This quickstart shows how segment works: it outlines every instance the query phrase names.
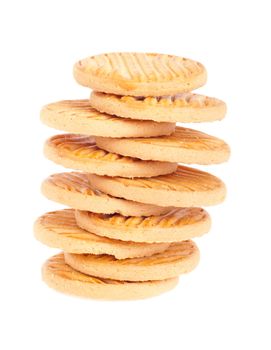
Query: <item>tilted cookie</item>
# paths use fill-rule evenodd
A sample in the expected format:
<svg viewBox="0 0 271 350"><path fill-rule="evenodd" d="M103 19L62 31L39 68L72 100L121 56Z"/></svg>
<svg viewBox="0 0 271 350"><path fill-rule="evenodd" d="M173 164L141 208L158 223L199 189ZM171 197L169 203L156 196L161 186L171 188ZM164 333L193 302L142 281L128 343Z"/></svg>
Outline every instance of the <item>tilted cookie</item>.
<svg viewBox="0 0 271 350"><path fill-rule="evenodd" d="M68 132L76 133L94 136L115 137L148 137L166 135L171 134L175 128L175 123L169 123L165 122L159 123L152 121L135 120L120 118L99 112L93 108L88 100L65 100L49 104L43 107L41 111L41 121L50 127Z"/></svg>
<svg viewBox="0 0 271 350"><path fill-rule="evenodd" d="M210 230L211 222L210 216L204 209L198 208L181 208L179 209L174 209L163 215L146 217L142 216L130 217L125 217L118 214L108 215L76 210L75 215L77 223L81 228L99 235L119 240L138 242L146 242L150 243L157 242L176 242L185 240L205 234Z"/></svg>
<svg viewBox="0 0 271 350"><path fill-rule="evenodd" d="M149 177L172 173L177 169L177 163L153 161L144 161L139 159L123 156L115 153L111 153L98 148L96 145L94 137L72 134L64 134L54 136L47 140L44 147L44 153L47 158L65 167L88 172L100 175L130 177Z"/></svg>
<svg viewBox="0 0 271 350"><path fill-rule="evenodd" d="M193 241L184 241L179 243L173 243L163 252L147 257L127 259L118 260L109 255L102 255L78 254L64 253L65 261L66 263L76 270L89 275L126 281L139 281L162 280L179 276L181 274L192 271L197 265L199 261L199 250Z"/></svg>
<svg viewBox="0 0 271 350"><path fill-rule="evenodd" d="M96 55L81 60L74 65L74 77L79 84L92 88L94 90L114 94L138 96L151 96L174 95L181 92L191 91L205 84L207 78L207 74L204 67L201 63L185 58L171 55L151 53L112 53Z"/></svg>
<svg viewBox="0 0 271 350"><path fill-rule="evenodd" d="M65 263L63 254L62 253L49 258L43 266L42 273L44 282L50 287L60 292L76 296L98 299L113 300L126 300L141 299L155 296L170 290L176 286L178 282L178 278L157 281L135 282L118 281L110 279L105 279L89 276L75 270Z"/></svg>
<svg viewBox="0 0 271 350"><path fill-rule="evenodd" d="M97 176L99 175L87 174L93 186L103 192L111 195L140 202L163 206L188 207L208 206L218 204L224 200L226 193L226 188L223 182L217 177L206 172L191 168L182 166L178 166L177 171L169 175L162 175L157 177L149 178L130 179L119 177Z"/></svg>
<svg viewBox="0 0 271 350"><path fill-rule="evenodd" d="M114 240L100 236L82 229L76 223L74 211L73 209L66 209L47 213L37 219L34 225L34 232L37 239L43 243L51 247L63 250L67 252L81 254L85 253L98 255L101 254L107 254L115 256L116 259L120 259L149 256L161 252L167 249L169 245L168 243L156 243L152 244L144 243L138 243L118 240Z"/></svg>
<svg viewBox="0 0 271 350"><path fill-rule="evenodd" d="M165 213L171 209L154 205L138 203L137 202L114 197L101 192L93 187L87 173L73 172L67 173L61 173L52 175L43 181L41 188L43 194L49 199L67 206L77 209L90 211L98 213L103 213L108 214L119 213L125 216L140 216L159 215Z"/></svg>
<svg viewBox="0 0 271 350"><path fill-rule="evenodd" d="M120 139L112 138L96 137L96 143L98 147L109 152L114 152L126 156L135 157L144 160L166 161L183 163L188 164L216 164L224 162L228 160L230 153L230 147L222 140L199 131L181 127L176 127L175 132L169 136L150 138L131 138L127 139L119 138Z"/></svg>
<svg viewBox="0 0 271 350"><path fill-rule="evenodd" d="M226 104L222 101L215 98L197 94L189 93L182 93L172 96L167 96L153 97L155 96L143 97L125 96L110 94L106 94L101 92L93 91L90 97L90 104L99 111L125 118L145 120L151 120L159 122L180 122L185 123L192 122L196 123L203 122L209 122L224 119L226 112Z"/></svg>

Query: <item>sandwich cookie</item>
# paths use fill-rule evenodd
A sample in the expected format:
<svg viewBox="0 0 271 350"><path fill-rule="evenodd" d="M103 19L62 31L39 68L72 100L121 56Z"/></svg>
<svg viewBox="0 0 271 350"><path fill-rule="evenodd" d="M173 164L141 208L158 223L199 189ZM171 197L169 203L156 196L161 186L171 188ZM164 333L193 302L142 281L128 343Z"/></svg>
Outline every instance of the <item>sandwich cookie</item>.
<svg viewBox="0 0 271 350"><path fill-rule="evenodd" d="M34 230L35 236L38 240L47 245L54 248L58 248L67 252L79 254L85 253L98 255L101 254L106 254L113 255L116 259L120 259L149 256L164 251L170 246L166 243L156 243L152 244L142 243L126 242L118 240L114 240L91 233L82 229L77 225L73 209L67 209L46 213L37 219L34 225Z"/></svg>
<svg viewBox="0 0 271 350"><path fill-rule="evenodd" d="M230 148L224 141L220 139L196 130L180 127L176 127L175 131L172 135L154 138L132 138L128 139L118 138L120 139L112 138L96 137L96 142L98 147L109 152L114 152L126 156L135 157L144 160L166 161L183 163L188 164L200 164L205 165L222 163L228 160L230 153Z"/></svg>
<svg viewBox="0 0 271 350"><path fill-rule="evenodd" d="M93 91L90 97L90 102L93 107L101 112L125 118L145 120L152 120L158 122L178 122L187 123L192 122L196 123L203 122L209 122L224 119L226 112L226 104L222 101L216 98L206 96L192 93L181 93L173 96L145 97L125 96L110 94L106 94L101 92Z"/></svg>
<svg viewBox="0 0 271 350"><path fill-rule="evenodd" d="M90 211L98 213L103 213L108 214L119 213L125 216L140 216L159 215L168 212L171 208L139 203L137 202L114 197L101 192L93 187L87 173L73 172L67 173L61 173L52 175L43 181L41 188L43 195L49 199L67 206L77 209Z"/></svg>
<svg viewBox="0 0 271 350"><path fill-rule="evenodd" d="M82 85L97 91L108 93L123 95L142 96L153 96L174 95L181 92L185 92L193 90L205 84L207 77L206 70L202 64L193 60L181 57L171 55L151 53L112 53L96 55L81 60L74 65L74 76L77 82Z"/></svg>
<svg viewBox="0 0 271 350"><path fill-rule="evenodd" d="M159 123L152 121L145 121L120 118L99 112L93 108L88 100L65 100L49 104L43 107L41 111L41 121L48 126L63 131L88 135L94 136L115 137L148 137L166 135L171 134L175 128L175 123L171 123L163 122Z"/></svg>
<svg viewBox="0 0 271 350"><path fill-rule="evenodd" d="M120 281L89 276L75 270L65 263L63 254L61 253L52 257L45 262L42 271L43 280L48 286L60 292L76 296L98 299L113 300L130 300L141 299L155 296L168 291L175 287L178 282L178 278L173 278L165 280L140 282L132 282Z"/></svg>
<svg viewBox="0 0 271 350"><path fill-rule="evenodd" d="M151 178L129 179L121 177L97 176L99 175L87 174L93 186L99 190L110 195L132 200L143 203L147 203L161 206L188 207L193 207L215 205L220 203L224 200L226 193L226 188L223 182L215 176L199 170L183 166L178 166L177 171L169 175L164 175Z"/></svg>
<svg viewBox="0 0 271 350"><path fill-rule="evenodd" d="M108 215L76 210L75 215L77 223L81 228L99 235L119 240L138 242L146 242L150 243L157 242L177 242L200 236L206 233L210 230L211 222L210 216L204 209L198 208L181 208L179 209L174 209L163 215L156 216L126 217L118 214Z"/></svg>
<svg viewBox="0 0 271 350"><path fill-rule="evenodd" d="M179 275L192 271L197 265L199 261L199 250L193 241L185 241L178 243L172 243L166 251L148 257L127 259L118 260L109 255L102 255L78 254L64 253L65 261L66 263L76 270L89 275L104 278L111 278L116 280L131 281L141 281L162 280L175 277Z"/></svg>
<svg viewBox="0 0 271 350"><path fill-rule="evenodd" d="M45 144L44 153L47 158L65 167L88 172L100 175L131 177L150 177L174 172L177 168L177 163L154 161L144 161L139 159L123 156L115 153L111 153L98 148L93 137L73 134L63 134L51 137Z"/></svg>

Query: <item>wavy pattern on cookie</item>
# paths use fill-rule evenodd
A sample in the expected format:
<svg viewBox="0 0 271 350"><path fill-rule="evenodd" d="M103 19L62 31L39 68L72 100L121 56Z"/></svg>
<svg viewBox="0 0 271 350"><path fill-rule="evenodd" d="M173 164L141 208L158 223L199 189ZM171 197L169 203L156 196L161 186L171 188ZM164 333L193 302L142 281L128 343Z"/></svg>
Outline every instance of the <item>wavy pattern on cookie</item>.
<svg viewBox="0 0 271 350"><path fill-rule="evenodd" d="M146 217L142 216L133 216L127 217L117 214L108 215L104 214L99 214L90 212L86 212L87 215L95 220L100 221L104 224L111 225L115 227L130 228L147 228L145 229L154 228L161 228L182 227L186 225L192 225L203 221L208 219L209 215L204 209L200 208L183 208L179 209L174 209L163 215L155 216L150 216Z"/></svg>
<svg viewBox="0 0 271 350"><path fill-rule="evenodd" d="M47 213L41 216L38 220L40 224L45 228L59 235L69 238L99 242L105 242L110 241L103 237L95 235L80 228L77 224L75 218L73 209L64 209L66 210L61 210Z"/></svg>
<svg viewBox="0 0 271 350"><path fill-rule="evenodd" d="M73 134L61 134L63 135L52 136L45 144L44 153L47 158L55 162L68 168L77 169L90 173L94 173L99 175L120 176L132 178L137 177L149 177L172 173L176 170L177 166L176 162L145 161L140 159L122 155L117 153L104 150L97 147L94 138L88 136Z"/></svg>
<svg viewBox="0 0 271 350"><path fill-rule="evenodd" d="M169 211L172 208L166 207L160 207L156 205L144 204L111 196L100 191L92 186L88 173L80 172L66 172L62 173L51 174L43 183L42 186L43 193L50 199L70 207L83 210L89 210L101 213L110 213L118 212L124 215L159 215ZM71 198L69 198L69 194L71 194ZM61 193L59 197L59 192Z"/></svg>
<svg viewBox="0 0 271 350"><path fill-rule="evenodd" d="M133 94L119 92L115 93L105 93L96 91L92 91L90 98L90 102L97 110L123 118L127 118L143 120L150 120L158 122L181 122L185 123L192 122L204 122L224 119L227 108L225 102L216 98L190 93L181 93L175 94L171 92L167 95L163 96L162 92L159 96L159 87L157 87L157 93L150 95L142 95L132 96Z"/></svg>
<svg viewBox="0 0 271 350"><path fill-rule="evenodd" d="M142 242L123 241L115 239L111 239L104 236L95 234L91 231L86 231L78 226L75 219L75 212L72 208L46 213L37 219L34 226L34 231L37 239L43 243L53 247L62 249L67 252L79 254L85 253L98 255L99 254L108 254L113 255L118 259L148 256L161 252L168 248L169 243L158 243L150 244Z"/></svg>
<svg viewBox="0 0 271 350"><path fill-rule="evenodd" d="M204 68L199 62L184 58L170 55L145 53L111 53L107 54L103 54L90 57L82 60L77 64L87 72L90 71L97 76L106 76L110 74L114 78L122 78L131 80L137 82L150 82L148 81L161 82L171 80L178 78L182 78L186 79L203 72Z"/></svg>
<svg viewBox="0 0 271 350"><path fill-rule="evenodd" d="M221 187L221 180L214 176L208 173L195 169L187 167L178 166L177 170L173 173L168 175L163 175L155 177L149 179L147 178L131 179L119 177L114 177L113 180L118 182L126 186L140 187L145 188L176 191L203 191L214 190L215 187Z"/></svg>
<svg viewBox="0 0 271 350"><path fill-rule="evenodd" d="M54 136L47 140L47 145L56 149L61 153L70 156L78 158L83 158L97 160L102 161L115 162L119 162L132 163L143 162L140 160L135 158L123 156L115 153L111 153L103 150L97 147L95 141L94 137L72 134L63 134Z"/></svg>
<svg viewBox="0 0 271 350"><path fill-rule="evenodd" d="M58 114L60 118L62 114L68 117L74 117L79 116L84 118L88 118L94 120L117 120L117 117L112 116L107 114L101 113L92 107L88 99L83 99L79 100L64 100L52 103L49 104L43 107L43 109Z"/></svg>
<svg viewBox="0 0 271 350"><path fill-rule="evenodd" d="M152 144L163 146L165 142L167 146L178 148L179 147L190 149L201 150L220 150L224 148L228 149L227 144L222 140L212 136L196 130L187 128L177 127L174 133L167 137L162 137L162 142L160 142L159 138L150 138L150 140L153 140ZM143 142L144 142L148 139L144 139Z"/></svg>
<svg viewBox="0 0 271 350"><path fill-rule="evenodd" d="M48 259L46 263L45 262L45 267L50 273L50 270L53 274L58 276L69 280L76 281L85 282L93 284L117 284L130 283L128 282L118 281L94 277L87 275L75 270L71 267L65 263L63 252L59 254L54 256Z"/></svg>
<svg viewBox="0 0 271 350"><path fill-rule="evenodd" d="M88 177L89 176L85 173L74 172L71 172L67 173L59 173L51 175L46 179L46 182L52 183L54 185L58 187L69 191L81 193L87 195L104 196L108 196L91 187Z"/></svg>
<svg viewBox="0 0 271 350"><path fill-rule="evenodd" d="M97 92L93 93L103 97L107 99L113 99L122 101L129 104L129 103L134 104L136 103L147 107L150 106L157 106L162 107L160 106L171 107L185 107L202 108L221 105L225 103L220 100L215 98L197 94L186 92L188 93L183 93L177 94L173 96L143 97L125 96L109 94L108 95L103 93Z"/></svg>
<svg viewBox="0 0 271 350"><path fill-rule="evenodd" d="M118 260L114 256L108 255L95 255L83 254L82 260L89 264L92 260L95 263L110 263L114 262L118 265L130 265L147 266L177 262L188 259L191 255L198 254L198 249L193 241L188 240L177 243L172 243L164 252L158 253L148 257L138 258L131 258ZM68 255L73 255L72 253Z"/></svg>
<svg viewBox="0 0 271 350"><path fill-rule="evenodd" d="M226 144L223 141L215 137L208 135L196 130L181 127L177 127L172 135L166 137L156 138L155 137L151 138L135 138L131 141L147 144L150 144L159 146L164 147L162 146L177 148L182 147L182 148L202 150L213 150L222 149L220 148Z"/></svg>
<svg viewBox="0 0 271 350"><path fill-rule="evenodd" d="M174 131L175 127L174 122L165 122L159 123L149 120L144 120L121 118L108 114L100 112L92 107L89 100L65 100L48 104L43 107L40 114L41 120L50 127L72 133L94 136L121 137L145 137L168 135Z"/></svg>
<svg viewBox="0 0 271 350"><path fill-rule="evenodd" d="M168 136L157 137L147 138L133 138L130 142L136 142L145 144L149 144L162 147L165 146L165 147L180 148L197 150L204 151L202 150L212 151L221 150L229 151L229 146L222 140L212 136L196 130L187 128L180 127L176 127L175 131L172 135Z"/></svg>

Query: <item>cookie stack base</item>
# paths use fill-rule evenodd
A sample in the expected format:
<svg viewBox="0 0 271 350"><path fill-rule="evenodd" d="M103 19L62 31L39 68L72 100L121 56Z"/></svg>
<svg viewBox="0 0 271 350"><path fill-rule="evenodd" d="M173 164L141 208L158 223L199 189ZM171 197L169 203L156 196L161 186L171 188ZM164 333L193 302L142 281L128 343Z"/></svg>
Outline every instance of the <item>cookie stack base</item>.
<svg viewBox="0 0 271 350"><path fill-rule="evenodd" d="M178 282L178 277L160 281L135 282L117 281L89 276L75 270L65 263L64 256L62 253L47 260L44 265L42 271L43 280L48 286L62 293L88 298L110 300L134 300L152 297L168 291L174 288Z"/></svg>
<svg viewBox="0 0 271 350"><path fill-rule="evenodd" d="M192 271L199 262L199 252L197 246L191 241L184 241L177 243L164 242L160 243L138 243L130 241L113 240L109 238L97 235L89 231L84 230L77 225L73 209L66 209L45 214L36 220L34 228L36 238L48 246L65 250L64 252L52 257L44 264L42 272L43 279L49 287L67 294L95 299L122 300L140 299L154 296L165 292L176 286L179 275Z"/></svg>

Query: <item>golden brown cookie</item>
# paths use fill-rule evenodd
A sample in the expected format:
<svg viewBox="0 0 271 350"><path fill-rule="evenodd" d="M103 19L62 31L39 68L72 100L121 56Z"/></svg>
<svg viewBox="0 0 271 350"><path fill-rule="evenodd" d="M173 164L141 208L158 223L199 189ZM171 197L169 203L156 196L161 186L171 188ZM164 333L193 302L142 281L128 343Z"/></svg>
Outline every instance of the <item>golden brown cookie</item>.
<svg viewBox="0 0 271 350"><path fill-rule="evenodd" d="M230 147L222 140L199 131L181 127L176 127L175 131L172 135L153 138L130 138L126 139L122 138L112 138L96 137L96 143L98 147L109 152L114 152L126 156L135 157L144 160L164 161L185 163L186 164L216 164L224 162L228 160L230 153Z"/></svg>
<svg viewBox="0 0 271 350"><path fill-rule="evenodd" d="M169 175L163 175L151 178L130 179L119 177L115 177L101 176L90 174L88 176L93 186L103 192L115 196L140 202L163 206L188 207L208 206L218 204L224 200L226 193L226 188L223 182L217 177L206 172L191 168L182 166L178 166L177 171Z"/></svg>
<svg viewBox="0 0 271 350"><path fill-rule="evenodd" d="M146 217L142 216L130 217L125 217L118 214L108 215L76 210L75 216L77 223L81 228L99 235L120 240L138 242L146 242L150 243L157 242L176 242L185 240L205 234L210 230L211 222L210 216L204 209L198 208L181 208L174 209L163 215Z"/></svg>
<svg viewBox="0 0 271 350"><path fill-rule="evenodd" d="M159 123L151 121L135 120L120 118L102 113L99 112L93 108L88 100L65 100L49 104L43 107L41 111L41 119L43 123L52 128L69 132L94 136L115 137L146 137L168 135L174 131L175 127L175 123L167 123L165 122Z"/></svg>
<svg viewBox="0 0 271 350"><path fill-rule="evenodd" d="M73 208L46 213L37 219L34 225L34 232L37 239L43 243L51 247L56 248L72 253L81 254L85 253L98 255L101 254L107 254L115 256L116 259L121 259L147 256L162 252L169 247L169 243L156 243L152 244L144 243L138 243L106 238L87 231L79 227L76 222Z"/></svg>
<svg viewBox="0 0 271 350"><path fill-rule="evenodd" d="M152 96L146 97L125 96L110 94L106 94L101 92L93 91L90 97L90 102L94 108L102 112L121 117L126 118L145 120L151 120L159 122L178 122L187 123L192 122L196 123L201 122L209 122L224 119L226 112L226 104L222 101L218 99L197 94L189 93L182 93L172 96L162 96L156 97Z"/></svg>
<svg viewBox="0 0 271 350"><path fill-rule="evenodd" d="M108 152L97 147L95 141L94 137L72 134L60 134L52 137L45 142L44 153L47 158L65 167L88 172L100 175L130 177L149 177L172 173L177 169L177 163L154 161L145 161L135 158L127 157L114 153Z"/></svg>
<svg viewBox="0 0 271 350"><path fill-rule="evenodd" d="M110 279L106 279L89 276L75 270L65 263L63 254L61 253L52 257L45 262L42 271L43 280L48 286L60 292L76 296L89 298L111 300L126 300L141 299L155 296L170 290L176 286L178 282L178 278L173 278L165 280L156 281L136 282L117 281Z"/></svg>
<svg viewBox="0 0 271 350"><path fill-rule="evenodd" d="M74 65L74 77L79 84L92 88L93 90L115 94L137 96L151 96L174 95L181 92L191 91L205 84L207 77L206 70L202 64L193 60L181 57L171 55L152 53L111 53L92 56L81 60Z"/></svg>
<svg viewBox="0 0 271 350"><path fill-rule="evenodd" d="M105 278L110 278L118 280L131 281L141 281L162 280L177 277L178 275L192 271L197 265L199 261L199 250L193 241L184 241L177 243L172 243L166 251L147 257L127 259L117 260L113 256L107 255L76 254L64 253L65 261L66 263L76 270L89 275Z"/></svg>
<svg viewBox="0 0 271 350"><path fill-rule="evenodd" d="M61 173L52 175L43 181L41 189L43 194L49 199L67 206L77 209L108 214L119 213L125 216L140 216L159 215L165 213L171 209L154 205L144 204L110 196L101 192L93 187L87 173L72 172L68 173Z"/></svg>

